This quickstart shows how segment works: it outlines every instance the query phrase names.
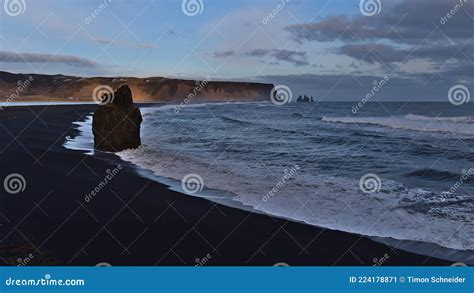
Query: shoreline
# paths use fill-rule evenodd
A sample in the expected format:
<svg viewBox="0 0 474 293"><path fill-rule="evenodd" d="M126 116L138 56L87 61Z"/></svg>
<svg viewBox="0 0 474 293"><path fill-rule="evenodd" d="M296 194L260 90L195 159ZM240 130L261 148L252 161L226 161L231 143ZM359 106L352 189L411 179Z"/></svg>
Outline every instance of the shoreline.
<svg viewBox="0 0 474 293"><path fill-rule="evenodd" d="M471 265L474 263L474 259L466 259L464 254L469 253L466 251L461 251L443 247L433 243L428 243L403 239L402 240L389 237L371 236L319 226L309 223L266 213L255 209L251 206L247 206L240 202L232 199L234 195L224 190L217 190L206 187L196 195L187 194L183 191L179 180L158 175L131 162L123 160L120 156L114 154L114 158L105 159L111 161L120 162L126 164L125 168L132 170L136 175L159 183L165 186L171 191L175 192L183 196L193 197L206 200L217 204L251 213L283 220L320 229L350 234L358 237L362 237L375 242L386 245L394 249L399 249L411 253L419 254L426 257L434 257L446 261L450 261L454 263L465 263ZM435 251L438 256L432 255L425 255L422 251L426 249L430 251ZM94 156L90 151L87 154ZM444 258L438 255L443 255L447 258Z"/></svg>
<svg viewBox="0 0 474 293"><path fill-rule="evenodd" d="M7 238L26 238L35 246L38 253L47 252L66 265L91 265L107 261L113 265L197 265L196 260L211 255L206 265L271 265L282 262L292 265L378 265L374 260L386 259L383 265L450 265L452 262L401 251L373 241L365 237L345 232L330 230L216 204L207 200L178 193L155 181L139 176L130 168L124 167L103 191L86 206L80 202L82 196L97 185L108 169L114 169L113 164L79 151L69 150L63 147L65 137L78 135L79 131L72 123L94 109L94 105L35 107L35 115L30 111L21 107L7 109L0 114L4 122L2 132L20 133L19 141L5 148L9 141L1 141L4 156L0 157L4 166L14 166L15 158L24 157L16 163L18 173L25 173L28 188L19 196L2 198L9 222L1 227L2 231L8 226L14 232L6 232ZM1 172L2 178L13 171L7 168ZM26 170L32 163L37 172ZM118 160L118 156L110 154L111 161ZM33 222L32 227L24 227L26 222Z"/></svg>
<svg viewBox="0 0 474 293"><path fill-rule="evenodd" d="M157 182L166 186L171 190L186 196L190 196L205 199L221 205L263 215L314 227L347 233L357 236L364 237L373 241L409 252L442 259L454 262L461 262L469 264L474 264L474 258L469 253L469 251L458 250L451 248L447 248L434 243L425 242L405 239L399 239L387 236L382 236L361 234L353 231L337 229L322 226L302 220L298 220L293 218L264 212L242 202L234 199L237 195L225 189L214 189L207 186L197 194L188 194L182 189L180 180L173 177L157 174L150 170L127 160L127 156L124 157L118 153L116 162L126 162L129 168L133 169L137 175ZM70 140L72 149L82 150L91 155L94 155L93 137L87 134L91 132L90 123L91 115L87 121L76 122L79 126L81 134ZM174 105L166 104L152 105L154 112L156 111L155 107L171 107ZM82 138L90 140L85 144L81 142ZM436 252L431 255L426 255L426 251ZM148 108L143 106L140 108ZM80 140L75 142L73 140Z"/></svg>

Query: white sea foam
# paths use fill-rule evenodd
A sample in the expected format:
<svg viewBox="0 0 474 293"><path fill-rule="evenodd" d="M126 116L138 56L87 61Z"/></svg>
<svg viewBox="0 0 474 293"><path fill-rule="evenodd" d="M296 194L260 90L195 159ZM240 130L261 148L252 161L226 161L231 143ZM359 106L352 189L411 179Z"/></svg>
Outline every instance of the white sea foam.
<svg viewBox="0 0 474 293"><path fill-rule="evenodd" d="M447 203L446 196L426 189L410 189L394 181L382 179L383 187L379 193L368 195L360 191L357 180L307 174L301 165L303 175L298 174L291 182L279 189L277 193L265 202L262 197L277 184L278 178L273 179L258 177L243 166L233 165L225 170L203 163L199 163L190 158L174 156L170 153L153 150L146 145L134 150L127 150L119 153L121 158L151 171L158 175L180 181L189 172L198 173L204 180L206 187L236 194L234 200L268 214L331 229L355 233L368 236L389 237L395 239L434 243L444 247L460 250L474 250L474 226L466 218L462 228L459 224L460 219L445 217L438 217L439 214L453 214L450 209L456 208L456 203L467 199L452 195L449 200L452 205L435 207L437 203ZM425 213L410 209L410 203L433 205L432 211Z"/></svg>
<svg viewBox="0 0 474 293"><path fill-rule="evenodd" d="M69 149L87 151L88 154L94 154L94 143L92 129L92 116L90 115L85 117L85 121L80 121L74 122L74 125L77 125L77 128L80 134L72 138L68 136L63 146Z"/></svg>
<svg viewBox="0 0 474 293"><path fill-rule="evenodd" d="M469 116L465 117L431 117L419 115L408 114L404 116L383 117L322 117L322 121L326 122L350 124L363 124L386 127L395 129L410 130L426 132L438 132L470 135L474 135L474 117Z"/></svg>
<svg viewBox="0 0 474 293"><path fill-rule="evenodd" d="M465 237L467 233L474 237L474 227L470 223L462 221L467 226L456 233L452 227L459 227L459 219L446 217L438 217L439 214L454 214L449 209L456 208L456 202L462 202L465 198L452 198L452 205L444 207L436 207L435 202L446 201L446 196L426 189L406 187L402 184L389 180L383 180L383 187L380 193L373 195L366 195L359 190L358 181L353 179L314 174L314 168L305 170L305 165L301 165L302 171L287 184L281 187L276 195L266 202L261 198L277 184L279 177L283 176L283 168L290 168L290 165L277 169L280 173L275 174L269 166L256 165L251 162L238 160L231 156L215 159L220 154L192 148L192 143L183 143L174 147L194 149L190 152L175 151L165 140L165 132L161 132L154 137L150 133L149 139L144 139L144 145L135 150L127 150L119 153L122 159L152 171L157 175L179 180L191 172L200 174L204 180L206 187L221 190L235 194L234 200L260 211L277 216L332 229L356 233L369 236L390 237L395 239L419 241L437 244L444 247L462 250L474 250L474 243ZM406 203L431 203L434 208L423 213L419 211L413 212ZM195 140L213 130L211 125L204 133L190 134ZM149 116L152 125L157 117ZM162 108L161 116L170 109ZM250 119L244 119L250 123L255 122ZM373 122L374 118L363 120ZM259 119L266 122L265 116ZM146 126L143 132L148 133ZM161 117L159 122L167 118ZM378 120L381 124L383 119Z"/></svg>
<svg viewBox="0 0 474 293"><path fill-rule="evenodd" d="M442 122L450 122L464 124L470 124L474 123L474 117L472 116L449 117L432 117L420 115L408 114L404 116L404 117L409 120L433 121Z"/></svg>

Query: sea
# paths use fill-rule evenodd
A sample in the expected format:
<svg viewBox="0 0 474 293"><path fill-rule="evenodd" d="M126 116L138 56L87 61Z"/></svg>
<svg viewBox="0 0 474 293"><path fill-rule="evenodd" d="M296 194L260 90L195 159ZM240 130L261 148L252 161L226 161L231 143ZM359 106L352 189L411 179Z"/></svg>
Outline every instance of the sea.
<svg viewBox="0 0 474 293"><path fill-rule="evenodd" d="M395 102L357 104L347 102L293 103L278 106L269 102L253 103L228 103L143 106L141 110L143 116L142 133L142 144L139 148L116 153L121 159L135 166L139 174L165 184L172 189L188 195L202 197L222 204L324 228L358 234L400 249L466 264L474 264L474 104ZM67 139L64 147L85 150L94 156L91 126L92 119L90 115L83 121L76 122L81 134Z"/></svg>

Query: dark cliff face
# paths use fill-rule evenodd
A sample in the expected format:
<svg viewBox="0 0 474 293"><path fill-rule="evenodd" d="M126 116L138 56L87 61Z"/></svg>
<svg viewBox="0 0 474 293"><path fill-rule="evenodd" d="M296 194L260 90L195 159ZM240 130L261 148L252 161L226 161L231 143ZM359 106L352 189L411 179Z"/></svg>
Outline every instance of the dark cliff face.
<svg viewBox="0 0 474 293"><path fill-rule="evenodd" d="M142 121L142 117L139 109L134 106L132 94L130 88L126 85L122 85L115 91L112 102L99 106L93 116L93 131L95 148L102 151L117 152L125 149L136 148L141 144L140 135L140 125Z"/></svg>
<svg viewBox="0 0 474 293"><path fill-rule="evenodd" d="M59 75L15 74L0 71L0 93L0 103L7 94L15 92L18 86L17 82L33 78L32 82L21 94L17 101L92 101L92 92L97 86L105 85L116 88L125 82L133 92L135 102L163 102L180 103L187 98L191 103L208 102L228 102L269 101L271 92L274 86L272 84L241 82L214 81L209 79L201 80L187 80L158 77L141 78L127 77L92 77L88 78Z"/></svg>

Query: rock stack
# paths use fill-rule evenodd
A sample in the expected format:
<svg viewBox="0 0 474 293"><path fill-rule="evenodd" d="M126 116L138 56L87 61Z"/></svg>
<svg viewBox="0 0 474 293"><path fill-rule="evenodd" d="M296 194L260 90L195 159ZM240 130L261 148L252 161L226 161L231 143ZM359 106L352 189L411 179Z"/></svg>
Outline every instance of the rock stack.
<svg viewBox="0 0 474 293"><path fill-rule="evenodd" d="M311 96L312 97L305 96L307 95L301 96L301 95L297 98L297 102L315 102L314 98Z"/></svg>
<svg viewBox="0 0 474 293"><path fill-rule="evenodd" d="M95 149L103 151L114 152L121 151L125 149L136 148L141 145L140 134L140 126L142 121L142 117L139 109L134 106L132 94L128 85L121 85L115 92L112 99L109 103L100 105L93 116L93 130Z"/></svg>

